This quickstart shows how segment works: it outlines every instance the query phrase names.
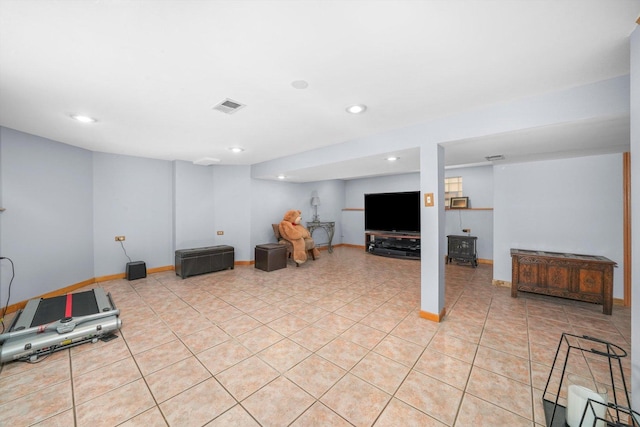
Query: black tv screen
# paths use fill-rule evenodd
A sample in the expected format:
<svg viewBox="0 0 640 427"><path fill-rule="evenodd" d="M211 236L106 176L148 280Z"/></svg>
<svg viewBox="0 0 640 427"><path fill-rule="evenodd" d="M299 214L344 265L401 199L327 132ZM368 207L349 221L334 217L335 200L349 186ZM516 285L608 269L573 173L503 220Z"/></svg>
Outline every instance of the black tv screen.
<svg viewBox="0 0 640 427"><path fill-rule="evenodd" d="M364 195L364 202L365 230L370 231L378 231L420 233L420 191L413 191L411 192L379 193Z"/></svg>

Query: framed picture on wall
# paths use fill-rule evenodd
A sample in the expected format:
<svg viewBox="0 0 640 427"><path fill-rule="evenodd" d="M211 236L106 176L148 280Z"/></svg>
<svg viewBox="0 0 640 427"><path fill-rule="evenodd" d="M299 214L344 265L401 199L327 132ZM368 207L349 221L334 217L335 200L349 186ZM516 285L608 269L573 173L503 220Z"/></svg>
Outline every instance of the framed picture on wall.
<svg viewBox="0 0 640 427"><path fill-rule="evenodd" d="M468 208L468 197L452 197L450 200L450 208L453 209L464 209Z"/></svg>

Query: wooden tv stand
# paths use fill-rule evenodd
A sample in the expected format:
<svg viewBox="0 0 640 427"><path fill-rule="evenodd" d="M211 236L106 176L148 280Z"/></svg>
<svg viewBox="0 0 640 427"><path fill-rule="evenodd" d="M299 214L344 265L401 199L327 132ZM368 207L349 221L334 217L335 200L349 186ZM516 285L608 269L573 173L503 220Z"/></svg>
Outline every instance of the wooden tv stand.
<svg viewBox="0 0 640 427"><path fill-rule="evenodd" d="M420 248L421 240L419 234L407 234L378 231L369 231L365 233L365 250L369 253L377 255L390 257L412 259L420 259L421 246Z"/></svg>
<svg viewBox="0 0 640 427"><path fill-rule="evenodd" d="M613 268L616 263L602 256L586 255L517 249L511 249L512 265L512 279L511 296L516 298L518 291L530 292L595 303L603 305L603 314L612 314L613 290Z"/></svg>

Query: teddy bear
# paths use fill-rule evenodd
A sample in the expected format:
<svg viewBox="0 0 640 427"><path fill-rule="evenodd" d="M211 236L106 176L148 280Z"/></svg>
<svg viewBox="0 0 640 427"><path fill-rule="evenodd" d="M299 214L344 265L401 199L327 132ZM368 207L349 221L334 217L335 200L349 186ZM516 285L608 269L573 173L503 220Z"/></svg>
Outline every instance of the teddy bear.
<svg viewBox="0 0 640 427"><path fill-rule="evenodd" d="M292 258L298 265L304 263L307 259L307 251L311 250L314 259L318 258L320 254L309 232L301 223L301 211L297 210L288 210L285 214L278 227L281 237L290 242L293 247Z"/></svg>

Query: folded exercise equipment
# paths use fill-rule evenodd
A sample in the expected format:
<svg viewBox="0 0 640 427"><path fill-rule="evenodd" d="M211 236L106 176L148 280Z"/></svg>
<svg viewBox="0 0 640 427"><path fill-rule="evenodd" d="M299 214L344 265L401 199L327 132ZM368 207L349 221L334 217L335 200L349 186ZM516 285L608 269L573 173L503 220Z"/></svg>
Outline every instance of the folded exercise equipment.
<svg viewBox="0 0 640 427"><path fill-rule="evenodd" d="M88 291L47 298L39 298L30 300L25 307L17 314L7 332L0 335L0 364L18 360L35 362L40 356L47 355L59 350L90 342L96 343L98 339L110 335L121 328L120 313L113 302L110 294L105 293L102 288L96 288Z"/></svg>

